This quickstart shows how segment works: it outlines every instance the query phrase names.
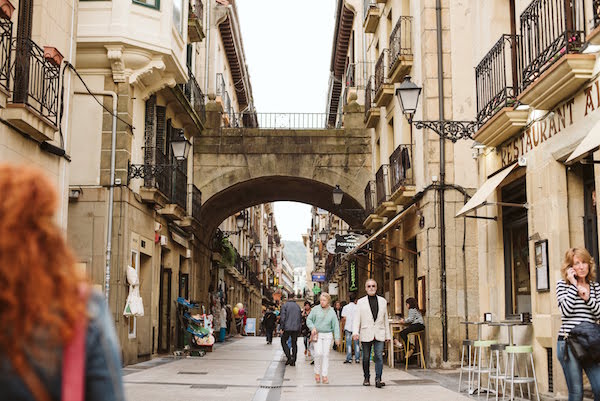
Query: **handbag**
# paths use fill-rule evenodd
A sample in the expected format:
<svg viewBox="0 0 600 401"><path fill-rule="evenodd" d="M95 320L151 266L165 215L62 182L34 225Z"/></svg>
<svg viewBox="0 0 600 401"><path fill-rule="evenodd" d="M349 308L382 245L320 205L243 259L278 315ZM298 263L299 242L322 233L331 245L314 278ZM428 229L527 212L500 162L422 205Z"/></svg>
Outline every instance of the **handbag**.
<svg viewBox="0 0 600 401"><path fill-rule="evenodd" d="M584 365L600 362L600 325L588 322L582 322L572 329L566 339L566 343L574 356ZM568 357L567 352L564 356Z"/></svg>

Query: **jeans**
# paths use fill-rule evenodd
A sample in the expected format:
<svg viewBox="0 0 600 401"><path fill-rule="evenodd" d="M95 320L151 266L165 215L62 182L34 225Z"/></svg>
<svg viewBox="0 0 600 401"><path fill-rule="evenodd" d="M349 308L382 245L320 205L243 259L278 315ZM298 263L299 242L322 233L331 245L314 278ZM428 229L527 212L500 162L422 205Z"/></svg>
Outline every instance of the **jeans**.
<svg viewBox="0 0 600 401"><path fill-rule="evenodd" d="M347 330L344 330L345 334L346 344L346 361L352 362L352 350L354 344L355 361L356 359L357 363L360 359L360 344L358 340L353 340L352 337L352 332Z"/></svg>
<svg viewBox="0 0 600 401"><path fill-rule="evenodd" d="M374 340L369 342L362 342L363 368L364 378L369 381L370 375L370 358L372 346L374 349L374 357L375 367L376 381L381 381L382 375L383 364L383 360L382 355L385 342L381 341Z"/></svg>
<svg viewBox="0 0 600 401"><path fill-rule="evenodd" d="M274 328L272 327L265 327L266 335L266 339L267 343L271 343L273 338L273 332Z"/></svg>
<svg viewBox="0 0 600 401"><path fill-rule="evenodd" d="M424 330L425 326L420 323L416 323L418 324L412 324L404 329L399 333L402 340L404 344L408 347L407 340L408 334L414 332L416 332ZM415 346L417 345L416 343Z"/></svg>
<svg viewBox="0 0 600 401"><path fill-rule="evenodd" d="M567 346L565 340L558 340L557 345L557 357L562 367L568 387L568 401L579 401L583 400L583 376L582 369L585 370L587 376L590 382L594 396L594 401L600 401L600 364L592 364L588 366L582 366ZM564 361L565 353L568 353L568 360Z"/></svg>
<svg viewBox="0 0 600 401"><path fill-rule="evenodd" d="M284 331L284 332L281 338L281 342L283 350L289 362L295 362L297 357L297 339L299 332L297 331ZM291 338L292 344L292 352L290 355L290 349L287 343L290 336Z"/></svg>
<svg viewBox="0 0 600 401"><path fill-rule="evenodd" d="M315 345L314 350L314 373L327 377L328 373L329 358L329 354L332 346L333 338L333 333L318 333L318 339Z"/></svg>

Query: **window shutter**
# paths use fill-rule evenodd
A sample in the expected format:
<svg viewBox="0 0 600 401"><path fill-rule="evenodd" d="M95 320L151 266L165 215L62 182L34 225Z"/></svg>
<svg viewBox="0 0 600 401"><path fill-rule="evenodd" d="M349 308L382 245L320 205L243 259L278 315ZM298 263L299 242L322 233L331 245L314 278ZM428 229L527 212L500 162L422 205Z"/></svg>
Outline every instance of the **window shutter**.
<svg viewBox="0 0 600 401"><path fill-rule="evenodd" d="M168 153L165 152L166 146L166 131L167 129L165 119L166 121L166 107L162 106L156 106L156 147L160 152L168 157Z"/></svg>
<svg viewBox="0 0 600 401"><path fill-rule="evenodd" d="M144 160L144 164L155 164L154 147L155 149L155 138L156 116L155 110L156 104L156 97L157 96L153 95L146 101L145 106L145 137Z"/></svg>

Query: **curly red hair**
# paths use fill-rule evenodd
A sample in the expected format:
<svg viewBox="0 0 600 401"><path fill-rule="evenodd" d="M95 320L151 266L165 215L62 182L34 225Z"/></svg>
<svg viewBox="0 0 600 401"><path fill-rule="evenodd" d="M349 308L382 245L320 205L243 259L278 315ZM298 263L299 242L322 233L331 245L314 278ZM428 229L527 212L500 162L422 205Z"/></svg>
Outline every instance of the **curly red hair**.
<svg viewBox="0 0 600 401"><path fill-rule="evenodd" d="M80 296L79 285L82 281L81 275L77 273L74 257L67 245L62 232L53 220L57 205L57 195L52 182L39 170L30 167L9 165L0 163L0 328L0 353L9 358L16 369L22 367L26 353L34 355L44 347L61 347L71 338L76 321L82 318L86 312L86 307ZM36 342L40 336L45 340Z"/></svg>

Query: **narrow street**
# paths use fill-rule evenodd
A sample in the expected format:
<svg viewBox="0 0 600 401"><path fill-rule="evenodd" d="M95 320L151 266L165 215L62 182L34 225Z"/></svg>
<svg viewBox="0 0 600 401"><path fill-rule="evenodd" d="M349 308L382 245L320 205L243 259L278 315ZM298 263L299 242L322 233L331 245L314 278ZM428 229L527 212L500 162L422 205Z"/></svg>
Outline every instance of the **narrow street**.
<svg viewBox="0 0 600 401"><path fill-rule="evenodd" d="M279 337L275 338L272 345L266 345L264 337L245 337L230 340L205 356L185 359L159 358L125 368L125 385L128 401L170 400L174 401L193 400L225 400L234 401L251 400L255 401L330 400L395 400L399 399L414 400L418 397L419 401L442 400L446 401L465 400L470 398L444 387L443 375L430 371L391 369L384 365L383 378L387 386L381 390L374 386L374 371L372 363L371 387L362 386L362 364L343 364L344 354L333 351L330 355L330 385L315 384L312 366L304 359L302 338L298 339L299 357L295 367L286 366L279 342Z"/></svg>

